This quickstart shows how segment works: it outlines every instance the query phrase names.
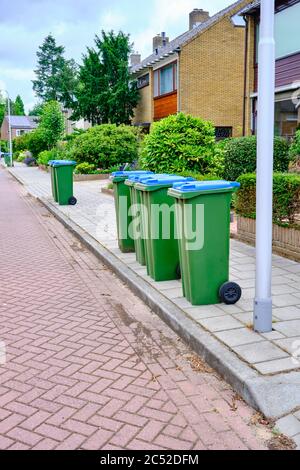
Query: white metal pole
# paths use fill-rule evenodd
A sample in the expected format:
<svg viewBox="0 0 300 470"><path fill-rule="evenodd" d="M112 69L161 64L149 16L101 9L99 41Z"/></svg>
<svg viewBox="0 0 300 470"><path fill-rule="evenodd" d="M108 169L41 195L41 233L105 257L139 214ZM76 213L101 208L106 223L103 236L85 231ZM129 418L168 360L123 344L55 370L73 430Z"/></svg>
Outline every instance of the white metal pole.
<svg viewBox="0 0 300 470"><path fill-rule="evenodd" d="M12 145L12 141L11 124L11 113L10 102L10 98L8 93L7 91L8 109L8 117L9 135L9 145L10 159L10 163L12 167L13 165L13 158Z"/></svg>
<svg viewBox="0 0 300 470"><path fill-rule="evenodd" d="M254 328L256 332L264 333L272 331L272 225L273 203L273 164L274 118L275 72L275 47L274 30L275 4L274 0L261 0L260 33L258 62L259 66L258 109L257 142L257 189L256 232L256 290L254 304Z"/></svg>

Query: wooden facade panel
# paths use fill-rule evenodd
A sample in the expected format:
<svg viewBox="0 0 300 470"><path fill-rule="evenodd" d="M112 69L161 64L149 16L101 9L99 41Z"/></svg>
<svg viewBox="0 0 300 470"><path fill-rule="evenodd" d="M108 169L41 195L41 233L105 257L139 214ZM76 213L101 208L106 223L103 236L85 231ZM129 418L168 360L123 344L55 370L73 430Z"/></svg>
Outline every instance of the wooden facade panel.
<svg viewBox="0 0 300 470"><path fill-rule="evenodd" d="M177 92L174 92L169 94L165 96L159 97L154 99L154 120L158 120L173 114L177 113Z"/></svg>
<svg viewBox="0 0 300 470"><path fill-rule="evenodd" d="M300 52L284 58L276 60L276 68L275 83L276 87L280 87L288 85L300 80ZM258 89L258 67L256 64L254 71L255 77L255 93Z"/></svg>

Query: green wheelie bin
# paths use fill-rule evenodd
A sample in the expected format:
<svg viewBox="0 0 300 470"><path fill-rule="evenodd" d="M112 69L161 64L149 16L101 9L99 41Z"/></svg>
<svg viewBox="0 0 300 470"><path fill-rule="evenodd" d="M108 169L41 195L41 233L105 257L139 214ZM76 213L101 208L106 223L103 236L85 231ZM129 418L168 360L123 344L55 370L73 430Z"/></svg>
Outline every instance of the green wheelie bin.
<svg viewBox="0 0 300 470"><path fill-rule="evenodd" d="M72 161L62 160L57 160L52 163L52 168L54 171L54 192L56 186L57 196L57 202L61 205L76 205L77 201L73 194L73 174L76 162Z"/></svg>
<svg viewBox="0 0 300 470"><path fill-rule="evenodd" d="M5 164L7 167L11 167L12 166L11 161L11 157L9 153L5 153L4 156L4 160Z"/></svg>
<svg viewBox="0 0 300 470"><path fill-rule="evenodd" d="M194 181L194 179L173 175L154 175L135 183L135 189L141 193L143 235L145 239L145 256L148 275L155 281L164 281L178 279L180 278L180 270L178 246L178 242L175 231L175 219L174 202L173 198L168 195L168 189L176 182L185 182Z"/></svg>
<svg viewBox="0 0 300 470"><path fill-rule="evenodd" d="M168 192L169 197L175 198L176 204L176 222L184 297L193 305L208 305L221 303L234 304L240 300L242 290L238 284L229 282L230 222L230 209L232 194L240 187L239 183L223 181L210 181L179 184L175 184Z"/></svg>
<svg viewBox="0 0 300 470"><path fill-rule="evenodd" d="M147 171L138 171L118 171L111 174L110 179L113 183L114 191L115 208L117 224L118 243L120 250L124 253L135 252L135 246L134 239L128 231L132 221L132 217L130 214L131 200L129 187L124 183L130 176L137 175L150 175L154 173Z"/></svg>
<svg viewBox="0 0 300 470"><path fill-rule="evenodd" d="M136 223L132 225L133 236L135 248L136 255L136 259L142 266L146 265L145 238L143 233L142 214L141 193L136 187L136 183L141 182L147 178L147 176L143 175L130 175L128 179L124 183L129 187L131 200L132 216L136 218ZM155 174L155 178L163 178L169 176L166 174Z"/></svg>
<svg viewBox="0 0 300 470"><path fill-rule="evenodd" d="M50 168L51 183L52 195L55 202L58 202L58 197L57 186L56 182L55 169L53 165L56 161L57 160L52 160L48 162L48 165Z"/></svg>

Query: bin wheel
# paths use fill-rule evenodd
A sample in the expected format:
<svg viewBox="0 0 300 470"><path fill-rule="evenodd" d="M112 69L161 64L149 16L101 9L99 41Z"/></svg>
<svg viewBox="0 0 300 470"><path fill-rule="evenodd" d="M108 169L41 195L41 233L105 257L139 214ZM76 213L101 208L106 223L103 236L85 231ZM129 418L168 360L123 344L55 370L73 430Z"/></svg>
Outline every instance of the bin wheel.
<svg viewBox="0 0 300 470"><path fill-rule="evenodd" d="M226 283L222 285L219 291L219 296L221 301L227 305L232 305L237 303L240 299L242 294L242 290L240 286L238 284L231 282L226 282Z"/></svg>
<svg viewBox="0 0 300 470"><path fill-rule="evenodd" d="M176 268L176 275L178 279L181 279L181 268L179 262Z"/></svg>
<svg viewBox="0 0 300 470"><path fill-rule="evenodd" d="M71 196L68 201L69 205L74 205L72 206L76 205L77 201L77 199L73 196Z"/></svg>

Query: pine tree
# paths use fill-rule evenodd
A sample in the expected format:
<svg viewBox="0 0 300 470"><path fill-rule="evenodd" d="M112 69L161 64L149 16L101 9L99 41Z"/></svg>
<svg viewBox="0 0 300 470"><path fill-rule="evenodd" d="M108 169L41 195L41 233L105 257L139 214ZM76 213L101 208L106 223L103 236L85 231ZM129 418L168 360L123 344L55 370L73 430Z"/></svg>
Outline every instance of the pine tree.
<svg viewBox="0 0 300 470"><path fill-rule="evenodd" d="M24 104L20 95L17 95L15 102L13 103L12 110L12 114L15 115L24 116L25 114Z"/></svg>
<svg viewBox="0 0 300 470"><path fill-rule="evenodd" d="M130 123L132 117L139 98L136 82L131 81L128 64L129 57L132 47L129 40L129 36L120 31L117 35L112 31L108 33L102 32L102 37L95 36L95 49L88 48L87 53L83 58L83 63L80 68L79 77L79 85L75 94L77 100L74 115L76 117L82 117L90 121L94 124L108 123L125 124Z"/></svg>
<svg viewBox="0 0 300 470"><path fill-rule="evenodd" d="M65 106L69 106L73 99L74 91L76 84L76 80L77 66L73 60L68 61L64 57L64 47L57 45L54 37L50 33L44 40L43 44L39 48L37 52L37 69L35 70L36 80L33 80L33 88L38 98L45 102L54 100L60 102Z"/></svg>

